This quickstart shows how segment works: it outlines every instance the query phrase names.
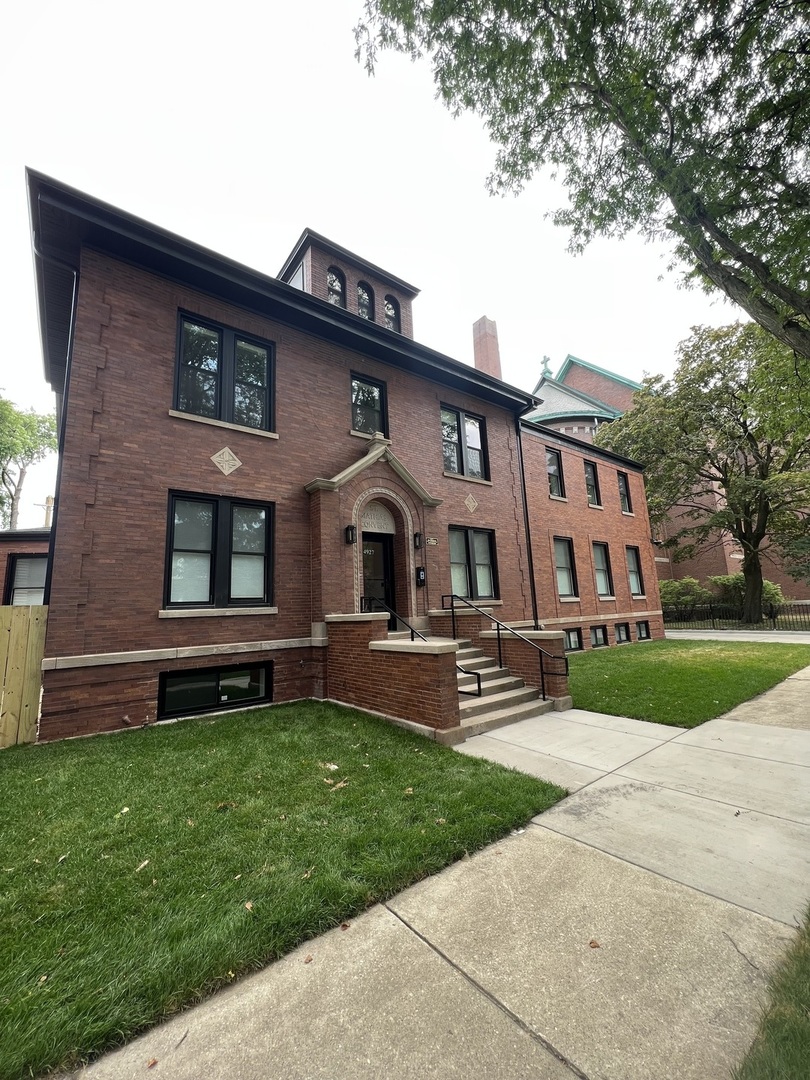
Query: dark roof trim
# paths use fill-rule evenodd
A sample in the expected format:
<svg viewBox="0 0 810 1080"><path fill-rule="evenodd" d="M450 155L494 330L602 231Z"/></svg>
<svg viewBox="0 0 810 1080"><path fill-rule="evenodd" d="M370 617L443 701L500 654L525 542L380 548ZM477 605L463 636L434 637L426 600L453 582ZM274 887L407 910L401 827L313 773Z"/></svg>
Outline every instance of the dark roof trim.
<svg viewBox="0 0 810 1080"><path fill-rule="evenodd" d="M22 529L8 530L0 530L0 541L13 540L21 540L25 541L34 540L41 540L47 542L49 538L51 530L51 526Z"/></svg>
<svg viewBox="0 0 810 1080"><path fill-rule="evenodd" d="M556 443L563 446L567 446L583 454L587 457L598 457L643 473L644 468L639 462L614 453L606 449L543 426L530 420L521 419L521 428L528 433L547 442Z"/></svg>
<svg viewBox="0 0 810 1080"><path fill-rule="evenodd" d="M363 355L406 370L518 414L537 404L535 398L526 392L329 303L175 235L33 171L27 171L35 252L77 265L82 247L94 248L257 313L358 352ZM72 308L70 274L58 279L41 273L42 258L36 253L39 308L50 313L49 321L40 323L46 376L57 391L63 388L67 359L65 347Z"/></svg>
<svg viewBox="0 0 810 1080"><path fill-rule="evenodd" d="M295 246L277 275L280 280L286 281L295 269L309 246L318 246L346 261L351 263L362 271L368 271L412 297L417 296L421 290L350 251L309 228L305 228Z"/></svg>
<svg viewBox="0 0 810 1080"><path fill-rule="evenodd" d="M557 381L562 381L572 366L576 364L586 369L607 377L613 381L627 386L635 390L642 390L642 384L619 375L615 373L591 363L586 362L575 356L569 353L558 372L556 378Z"/></svg>

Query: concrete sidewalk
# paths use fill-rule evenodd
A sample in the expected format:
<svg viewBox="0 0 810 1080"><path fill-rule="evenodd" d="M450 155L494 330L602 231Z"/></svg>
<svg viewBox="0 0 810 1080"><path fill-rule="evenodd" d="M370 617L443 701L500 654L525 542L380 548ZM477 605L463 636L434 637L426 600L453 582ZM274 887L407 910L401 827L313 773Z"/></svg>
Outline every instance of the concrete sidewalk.
<svg viewBox="0 0 810 1080"><path fill-rule="evenodd" d="M345 930L334 930L76 1074L87 1080L128 1080L147 1075L182 1080L361 1080L478 1077L484 1080L648 1080L659 1077L699 1080L727 1078L753 1039L769 973L784 952L810 892L810 732L725 717L690 731L573 710L539 717L467 741L458 751L491 758L564 784L574 793L520 832L371 909ZM808 671L791 691L794 712L807 703Z"/></svg>

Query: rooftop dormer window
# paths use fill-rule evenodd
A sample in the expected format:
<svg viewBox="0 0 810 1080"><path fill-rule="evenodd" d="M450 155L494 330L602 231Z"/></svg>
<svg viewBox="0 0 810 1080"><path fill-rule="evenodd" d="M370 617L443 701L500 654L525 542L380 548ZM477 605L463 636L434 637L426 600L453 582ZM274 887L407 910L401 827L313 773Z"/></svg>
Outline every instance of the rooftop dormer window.
<svg viewBox="0 0 810 1080"><path fill-rule="evenodd" d="M345 278L342 272L336 267L332 266L327 269L327 299L329 303L342 308L346 308L346 295Z"/></svg>
<svg viewBox="0 0 810 1080"><path fill-rule="evenodd" d="M374 296L373 291L367 283L360 281L357 287L357 311L360 316L370 321L374 321Z"/></svg>
<svg viewBox="0 0 810 1080"><path fill-rule="evenodd" d="M400 309L398 301L392 296L386 295L384 303L385 327L398 333L401 333Z"/></svg>

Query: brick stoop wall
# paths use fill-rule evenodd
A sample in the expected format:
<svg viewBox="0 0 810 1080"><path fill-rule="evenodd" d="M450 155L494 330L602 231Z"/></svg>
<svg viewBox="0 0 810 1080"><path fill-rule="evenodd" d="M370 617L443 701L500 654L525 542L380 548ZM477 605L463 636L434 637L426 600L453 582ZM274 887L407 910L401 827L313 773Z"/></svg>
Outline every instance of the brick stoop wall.
<svg viewBox="0 0 810 1080"><path fill-rule="evenodd" d="M564 634L558 631L519 630L525 641L507 632L501 631L501 653L502 663L513 675L522 679L527 686L541 688L540 658L537 649L528 642L533 642L554 659L544 658L545 672L545 698L561 699L569 697L568 677L565 670ZM496 630L485 630L480 633L480 648L493 659L498 659L498 635Z"/></svg>
<svg viewBox="0 0 810 1080"><path fill-rule="evenodd" d="M460 726L455 655L457 648L456 642L387 641L387 613L326 615L329 638L327 653L327 695L330 699L428 727L438 731Z"/></svg>

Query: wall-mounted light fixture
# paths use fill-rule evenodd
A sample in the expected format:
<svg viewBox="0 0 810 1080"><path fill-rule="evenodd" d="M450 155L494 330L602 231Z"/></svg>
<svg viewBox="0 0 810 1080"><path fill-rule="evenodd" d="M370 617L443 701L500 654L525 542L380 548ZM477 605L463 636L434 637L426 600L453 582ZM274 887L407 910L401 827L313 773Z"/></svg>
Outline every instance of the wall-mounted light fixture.
<svg viewBox="0 0 810 1080"><path fill-rule="evenodd" d="M420 550L423 545L423 536L421 532L415 532L413 535L413 544L415 550Z"/></svg>
<svg viewBox="0 0 810 1080"><path fill-rule="evenodd" d="M354 545L357 541L357 527L353 524L346 526L344 531L345 537L345 543L348 545Z"/></svg>
<svg viewBox="0 0 810 1080"><path fill-rule="evenodd" d="M651 537L651 542L654 546L658 547L662 547L664 545L664 541Z"/></svg>

